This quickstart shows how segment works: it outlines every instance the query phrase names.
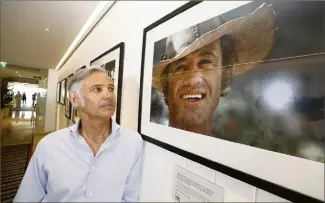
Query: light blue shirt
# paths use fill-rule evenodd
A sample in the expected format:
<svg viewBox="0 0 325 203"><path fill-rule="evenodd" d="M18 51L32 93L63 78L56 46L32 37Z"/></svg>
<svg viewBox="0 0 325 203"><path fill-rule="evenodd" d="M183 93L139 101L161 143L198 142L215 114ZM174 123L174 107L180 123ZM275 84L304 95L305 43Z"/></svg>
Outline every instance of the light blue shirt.
<svg viewBox="0 0 325 203"><path fill-rule="evenodd" d="M39 142L29 164L16 196L13 202L73 202L77 201L84 202L130 202L138 201L138 197L140 180L143 141L138 133L123 129L112 120L112 132L102 145L95 156L83 137L78 134L78 130L79 120L76 124L68 128L57 131L46 136Z"/></svg>

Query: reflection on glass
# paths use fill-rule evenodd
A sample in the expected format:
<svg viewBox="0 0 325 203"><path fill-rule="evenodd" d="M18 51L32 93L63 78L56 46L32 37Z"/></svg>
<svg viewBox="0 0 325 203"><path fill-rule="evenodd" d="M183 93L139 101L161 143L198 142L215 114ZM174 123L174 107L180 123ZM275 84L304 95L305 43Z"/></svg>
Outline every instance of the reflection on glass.
<svg viewBox="0 0 325 203"><path fill-rule="evenodd" d="M209 136L255 147L315 161L325 162L325 143L325 45L325 34L324 11L325 2L310 2L307 7L304 2L282 1L272 2L268 1L262 2L256 1L198 23L155 42L154 47L152 70L150 116L150 121L159 124L195 133L199 136ZM309 14L310 18L296 14L297 9ZM246 26L238 26L237 22Z"/></svg>

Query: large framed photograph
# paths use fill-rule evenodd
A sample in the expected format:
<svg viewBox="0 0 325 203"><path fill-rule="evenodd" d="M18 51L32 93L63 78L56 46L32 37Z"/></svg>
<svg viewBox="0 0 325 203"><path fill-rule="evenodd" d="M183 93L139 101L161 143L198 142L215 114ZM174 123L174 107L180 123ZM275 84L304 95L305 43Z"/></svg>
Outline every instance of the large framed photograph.
<svg viewBox="0 0 325 203"><path fill-rule="evenodd" d="M61 82L59 82L57 83L56 92L56 102L59 103L60 103L60 96Z"/></svg>
<svg viewBox="0 0 325 203"><path fill-rule="evenodd" d="M120 123L121 108L122 92L123 73L124 51L124 43L122 42L105 52L100 55L94 59L90 62L90 65L99 65L106 70L108 76L114 81L114 85L115 87L114 92L116 96L116 112L114 116L112 117L119 125Z"/></svg>
<svg viewBox="0 0 325 203"><path fill-rule="evenodd" d="M65 115L68 119L72 119L71 118L72 104L69 98L68 89L68 85L72 78L74 74L70 74L67 78L66 91L67 91L65 105L66 103L65 108Z"/></svg>
<svg viewBox="0 0 325 203"><path fill-rule="evenodd" d="M66 95L66 86L67 80L66 78L61 81L60 94L60 103L64 105L65 105Z"/></svg>
<svg viewBox="0 0 325 203"><path fill-rule="evenodd" d="M188 3L144 29L139 112L139 131L145 140L231 176L291 201L324 201L324 155L325 133L324 99L325 91L325 21L324 14L325 2L263 1L252 2L242 1L206 1Z"/></svg>

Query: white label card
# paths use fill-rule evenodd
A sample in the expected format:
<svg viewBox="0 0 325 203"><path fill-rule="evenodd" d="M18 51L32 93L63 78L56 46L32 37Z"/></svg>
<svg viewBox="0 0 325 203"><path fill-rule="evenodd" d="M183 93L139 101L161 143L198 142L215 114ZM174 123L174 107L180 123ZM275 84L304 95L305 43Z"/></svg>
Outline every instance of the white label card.
<svg viewBox="0 0 325 203"><path fill-rule="evenodd" d="M173 199L177 202L224 202L225 189L221 187L201 177L200 177L193 173L177 165L176 167L173 184Z"/></svg>

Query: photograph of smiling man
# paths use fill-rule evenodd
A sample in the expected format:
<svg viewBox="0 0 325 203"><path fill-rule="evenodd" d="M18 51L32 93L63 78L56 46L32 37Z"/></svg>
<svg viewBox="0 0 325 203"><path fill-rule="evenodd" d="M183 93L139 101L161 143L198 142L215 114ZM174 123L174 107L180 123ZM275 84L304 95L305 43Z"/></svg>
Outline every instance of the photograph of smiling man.
<svg viewBox="0 0 325 203"><path fill-rule="evenodd" d="M150 122L200 134L299 157L320 162L324 161L325 120L324 114L325 74L324 68L325 64L324 2L271 2L253 2L194 25L157 41L154 44L152 74L152 82L150 114ZM297 14L298 10L304 13L309 13L309 17Z"/></svg>
<svg viewBox="0 0 325 203"><path fill-rule="evenodd" d="M166 105L168 106L169 118L169 126L181 129L206 135L212 135L213 113L219 102L220 97L226 95L233 75L245 72L252 68L257 64L242 65L242 67L235 67L235 63L241 62L260 61L267 55L273 44L274 22L274 16L271 9L265 4L249 16L245 18L235 20L226 24L224 19L220 16L214 18L196 25L170 36L165 41L165 51L161 56L161 61L153 66L153 74L152 87L164 95ZM240 24L246 24L245 29L239 29ZM250 30L253 22L255 22L256 29ZM253 46L255 49L248 49Z"/></svg>

